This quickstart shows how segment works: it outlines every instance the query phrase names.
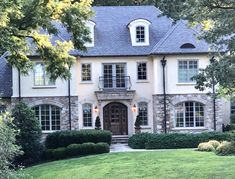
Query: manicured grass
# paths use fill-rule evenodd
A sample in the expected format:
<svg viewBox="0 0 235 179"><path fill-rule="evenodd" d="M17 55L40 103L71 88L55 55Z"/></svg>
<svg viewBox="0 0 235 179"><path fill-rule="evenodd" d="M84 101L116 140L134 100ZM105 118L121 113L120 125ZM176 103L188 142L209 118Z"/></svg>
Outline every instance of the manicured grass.
<svg viewBox="0 0 235 179"><path fill-rule="evenodd" d="M235 179L235 156L216 156L214 153L200 152L189 150L171 150L169 151L161 151L151 152L152 151L143 152L115 153L98 155L52 162L47 163L35 166L25 169L25 173L31 175L26 178L49 179L97 179L95 178L104 179L133 179L137 178L156 179L218 179Z"/></svg>

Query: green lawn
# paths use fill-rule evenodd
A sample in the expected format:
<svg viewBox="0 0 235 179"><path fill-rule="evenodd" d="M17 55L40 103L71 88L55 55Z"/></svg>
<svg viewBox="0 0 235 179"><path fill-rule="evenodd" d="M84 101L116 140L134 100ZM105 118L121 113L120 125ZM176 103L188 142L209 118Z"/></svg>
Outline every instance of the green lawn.
<svg viewBox="0 0 235 179"><path fill-rule="evenodd" d="M188 150L169 150L171 151L141 152L115 153L98 155L52 162L47 163L35 166L25 169L25 173L31 175L26 178L49 179L91 179L95 178L104 179L113 179L117 178L124 179L147 178L162 179L189 179L193 178L198 179L229 179L227 178L235 179L235 156L224 156L226 157L217 156L213 153L200 152Z"/></svg>

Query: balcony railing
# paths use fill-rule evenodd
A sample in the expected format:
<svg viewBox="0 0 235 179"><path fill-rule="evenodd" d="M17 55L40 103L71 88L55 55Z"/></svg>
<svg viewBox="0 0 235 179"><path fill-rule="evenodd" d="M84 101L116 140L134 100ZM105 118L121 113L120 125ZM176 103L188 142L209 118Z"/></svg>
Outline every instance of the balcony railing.
<svg viewBox="0 0 235 179"><path fill-rule="evenodd" d="M99 90L130 90L132 85L131 84L130 76L102 76L100 77L99 78Z"/></svg>

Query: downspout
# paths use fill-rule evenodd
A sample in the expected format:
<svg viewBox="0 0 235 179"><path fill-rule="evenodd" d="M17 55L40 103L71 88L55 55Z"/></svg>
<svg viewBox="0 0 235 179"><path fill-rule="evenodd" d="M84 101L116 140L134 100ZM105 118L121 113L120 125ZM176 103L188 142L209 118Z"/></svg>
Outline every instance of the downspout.
<svg viewBox="0 0 235 179"><path fill-rule="evenodd" d="M18 91L19 99L18 97L20 103L21 99L21 73L19 67L18 70Z"/></svg>
<svg viewBox="0 0 235 179"><path fill-rule="evenodd" d="M215 84L215 80L214 73L213 71L212 78L212 86L213 100L213 117L214 127L214 131L216 131L216 99ZM214 55L210 60L211 64L213 64L215 62Z"/></svg>
<svg viewBox="0 0 235 179"><path fill-rule="evenodd" d="M164 133L167 133L167 119L166 104L166 89L165 74L165 68L167 60L166 62L165 57L165 55L161 61L162 66L163 70L163 89L164 103Z"/></svg>
<svg viewBox="0 0 235 179"><path fill-rule="evenodd" d="M69 78L68 80L68 93L69 107L69 128L71 132L72 128L72 124L70 123L72 123L71 118L71 83L69 82L71 82Z"/></svg>

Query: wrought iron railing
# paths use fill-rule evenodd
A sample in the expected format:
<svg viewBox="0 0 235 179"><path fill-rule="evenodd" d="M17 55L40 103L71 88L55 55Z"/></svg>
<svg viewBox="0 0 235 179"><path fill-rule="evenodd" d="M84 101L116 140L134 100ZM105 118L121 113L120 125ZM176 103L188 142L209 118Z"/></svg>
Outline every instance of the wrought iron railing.
<svg viewBox="0 0 235 179"><path fill-rule="evenodd" d="M102 90L130 90L132 85L131 84L130 76L100 76L99 79L99 89Z"/></svg>

